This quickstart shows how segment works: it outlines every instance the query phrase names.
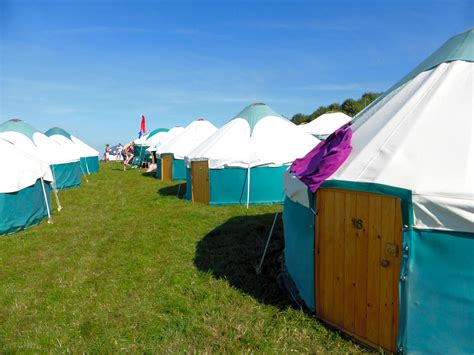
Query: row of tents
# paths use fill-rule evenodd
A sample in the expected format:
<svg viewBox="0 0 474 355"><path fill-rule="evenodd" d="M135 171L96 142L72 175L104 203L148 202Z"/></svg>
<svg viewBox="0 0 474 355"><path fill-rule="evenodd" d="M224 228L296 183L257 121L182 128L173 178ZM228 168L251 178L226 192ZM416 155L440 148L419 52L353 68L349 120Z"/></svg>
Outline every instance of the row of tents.
<svg viewBox="0 0 474 355"><path fill-rule="evenodd" d="M350 121L350 117L342 113L329 113L306 125L297 126L263 103L254 103L247 107L219 129L207 120L197 119L185 127L175 127L170 130L157 129L135 141L134 154L140 164L145 161L156 164L156 177L166 181L177 180L186 180L186 188L185 199L214 205L235 204L282 203L284 198L282 180L282 174L295 159L304 155L321 141L316 137L324 138L341 125Z"/></svg>
<svg viewBox="0 0 474 355"><path fill-rule="evenodd" d="M156 175L165 180L186 180L186 199L215 205L283 202L284 250L282 279L293 300L317 315L323 321L374 348L403 353L472 353L474 349L474 181L474 30L471 29L452 38L364 110L351 120L338 115L338 130L326 129L326 133L315 132L315 126L329 124L322 117L302 127L296 126L266 105L259 103L250 105L219 129L203 119L195 121L166 143L145 149L155 151L161 163Z"/></svg>
<svg viewBox="0 0 474 355"><path fill-rule="evenodd" d="M61 129L56 127L42 133L24 121L17 119L13 119L0 124L0 150L4 159L0 162L0 235L12 233L38 223L46 217L51 218L51 192L55 196L57 207L61 209L57 191L78 186L81 182L81 175L88 175L99 171L99 153L78 138Z"/></svg>

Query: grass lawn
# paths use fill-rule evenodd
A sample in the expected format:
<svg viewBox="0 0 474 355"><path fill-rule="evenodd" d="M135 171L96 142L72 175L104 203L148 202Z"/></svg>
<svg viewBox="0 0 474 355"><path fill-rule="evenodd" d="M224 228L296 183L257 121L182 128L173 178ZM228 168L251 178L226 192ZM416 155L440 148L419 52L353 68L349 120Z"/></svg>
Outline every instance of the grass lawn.
<svg viewBox="0 0 474 355"><path fill-rule="evenodd" d="M189 203L176 197L178 183L164 183L137 170L124 172L120 163L101 164L101 173L90 176L89 183L83 182L81 187L59 193L64 210L53 213L54 225L43 223L11 236L0 237L0 351L109 352L125 351L146 352L206 351L211 352L353 352L363 350L326 328L312 316L292 307L285 293L277 287L276 279L283 240L280 218L262 275L255 275L254 266L258 263L275 211L281 211L281 206L251 206L248 210L241 206L215 207Z"/></svg>

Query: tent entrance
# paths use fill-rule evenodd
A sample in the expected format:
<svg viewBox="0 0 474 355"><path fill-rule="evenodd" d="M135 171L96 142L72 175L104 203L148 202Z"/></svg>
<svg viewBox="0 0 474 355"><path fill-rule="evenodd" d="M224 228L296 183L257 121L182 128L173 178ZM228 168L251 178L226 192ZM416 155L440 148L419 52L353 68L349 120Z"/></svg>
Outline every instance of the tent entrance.
<svg viewBox="0 0 474 355"><path fill-rule="evenodd" d="M315 295L316 313L318 317L370 346L388 351L395 352L399 317L399 281L402 240L402 228L401 203L399 199L383 195L338 189L322 188L317 191L316 206L317 214L315 224Z"/></svg>
<svg viewBox="0 0 474 355"><path fill-rule="evenodd" d="M172 181L172 173L173 159L173 155L169 154L165 154L160 158L162 158L162 162L161 166L162 170L162 180L165 181Z"/></svg>
<svg viewBox="0 0 474 355"><path fill-rule="evenodd" d="M192 198L193 202L199 202L209 204L210 200L209 172L208 161L192 161L191 164L192 193Z"/></svg>

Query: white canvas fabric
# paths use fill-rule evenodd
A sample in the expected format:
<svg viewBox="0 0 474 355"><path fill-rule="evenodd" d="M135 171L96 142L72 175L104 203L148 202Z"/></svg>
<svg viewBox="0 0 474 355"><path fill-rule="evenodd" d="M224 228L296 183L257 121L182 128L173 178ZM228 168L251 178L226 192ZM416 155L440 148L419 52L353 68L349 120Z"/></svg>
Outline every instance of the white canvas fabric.
<svg viewBox="0 0 474 355"><path fill-rule="evenodd" d="M174 138L184 131L184 128L180 126L172 127L169 131L165 132L160 132L156 134L146 141L144 145L149 145L150 147L146 150L150 152L155 151L156 151L162 146L167 143Z"/></svg>
<svg viewBox="0 0 474 355"><path fill-rule="evenodd" d="M71 139L74 144L78 147L81 157L99 156L100 153L96 150L90 146L88 145L78 138L72 135L71 134Z"/></svg>
<svg viewBox="0 0 474 355"><path fill-rule="evenodd" d="M189 124L183 131L165 144L158 148L157 153L162 154L173 154L175 159L184 159L184 156L218 130L213 124L206 120L198 119Z"/></svg>
<svg viewBox="0 0 474 355"><path fill-rule="evenodd" d="M353 123L352 153L342 165L328 180L337 180L375 183L412 190L415 228L459 231L472 233L474 229L474 157L473 132L474 108L474 63L466 61L450 61L420 73L409 81L394 89L354 118ZM299 196L292 186L288 185L288 196Z"/></svg>
<svg viewBox="0 0 474 355"><path fill-rule="evenodd" d="M21 133L14 131L7 131L5 132L0 132L0 137L14 144L17 148L38 158L50 164L61 164L79 161L79 156L73 149L63 149L63 147L49 137L40 132L33 133L32 140L27 136Z"/></svg>
<svg viewBox="0 0 474 355"><path fill-rule="evenodd" d="M89 156L91 155L83 155L83 151L82 147L77 145L70 139L64 136L60 135L53 135L48 137L51 139L61 146L61 148L68 151L77 156L77 158Z"/></svg>
<svg viewBox="0 0 474 355"><path fill-rule="evenodd" d="M192 160L208 160L210 169L216 169L230 167L250 168L258 166L268 166L275 167L292 163L297 158L302 157L319 143L318 139L300 129L293 123L275 113L264 116L259 116L259 112L273 112L268 106L261 104L254 105L264 105L263 109L256 106L257 114L251 112L253 104L241 112L243 118L238 115L218 130L184 157L188 168Z"/></svg>
<svg viewBox="0 0 474 355"><path fill-rule="evenodd" d="M0 139L0 193L11 193L19 191L27 187L35 184L38 179L42 178L46 181L52 182L53 178L51 170L48 164L42 160L17 148L15 145L1 138Z"/></svg>
<svg viewBox="0 0 474 355"><path fill-rule="evenodd" d="M319 138L325 138L331 134L339 128L350 121L351 121L351 117L342 112L333 112L329 113L326 113L318 117L312 121L308 123L300 125L299 126L301 129Z"/></svg>

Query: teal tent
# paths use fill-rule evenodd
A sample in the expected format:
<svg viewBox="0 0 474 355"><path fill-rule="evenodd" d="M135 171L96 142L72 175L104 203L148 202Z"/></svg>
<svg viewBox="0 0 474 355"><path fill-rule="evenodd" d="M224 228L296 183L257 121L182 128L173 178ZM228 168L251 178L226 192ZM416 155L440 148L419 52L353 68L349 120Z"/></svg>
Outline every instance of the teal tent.
<svg viewBox="0 0 474 355"><path fill-rule="evenodd" d="M45 132L45 135L51 138L61 145L71 146L75 150L80 157L80 165L82 174L88 174L95 173L99 171L99 152L94 149L82 141L78 138L72 135L63 129L58 127L54 127Z"/></svg>
<svg viewBox="0 0 474 355"><path fill-rule="evenodd" d="M13 233L28 227L39 223L45 218L50 216L50 195L51 189L50 185L53 179L51 170L48 164L18 149L12 144L4 139L0 138L0 150L2 153L2 159L0 165L0 235Z"/></svg>
<svg viewBox="0 0 474 355"><path fill-rule="evenodd" d="M318 144L319 140L301 129L263 103L255 103L248 106L222 127L210 136L185 156L186 166L188 170L186 174L187 186L186 198L213 205L240 204L262 204L281 203L283 199L282 174L295 159L301 157Z"/></svg>
<svg viewBox="0 0 474 355"><path fill-rule="evenodd" d="M473 183L474 179L473 122L474 29L452 38L352 120L352 153L314 194L303 182L312 177L285 173L284 232L285 243L283 280L294 300L305 306L326 322L374 348L403 353L472 353L474 349L474 202ZM318 165L314 162L313 171L318 171Z"/></svg>
<svg viewBox="0 0 474 355"><path fill-rule="evenodd" d="M80 164L80 157L73 148L61 146L53 140L23 121L17 119L13 119L0 124L0 137L12 143L19 149L35 156L35 157L48 163L52 170L56 188L61 189L79 186L81 173Z"/></svg>

